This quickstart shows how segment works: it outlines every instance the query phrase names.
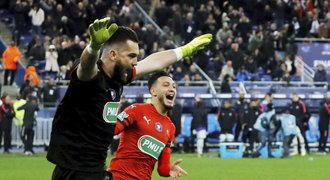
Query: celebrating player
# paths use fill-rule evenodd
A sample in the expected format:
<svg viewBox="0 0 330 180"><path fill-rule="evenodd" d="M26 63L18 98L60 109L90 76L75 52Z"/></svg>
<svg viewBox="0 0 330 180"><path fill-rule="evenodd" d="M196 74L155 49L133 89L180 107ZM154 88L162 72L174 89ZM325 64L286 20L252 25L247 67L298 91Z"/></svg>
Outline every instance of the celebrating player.
<svg viewBox="0 0 330 180"><path fill-rule="evenodd" d="M119 27L114 23L108 26L110 18L105 18L100 20L96 20L89 27L91 43L86 47L81 56L80 61L75 62L75 66L71 73L70 83L66 93L56 112L53 122L49 150L47 155L47 159L56 165L53 173L52 180L63 180L61 179L80 180L90 179L97 180L103 180L106 173L104 168L107 155L107 151L112 139L114 133L120 98L123 90L123 86L137 78L149 73L160 70L176 62L183 57L190 56L199 50L203 49L205 45L209 44L212 38L212 34L206 34L196 38L189 43L181 47L174 49L152 54L140 62L136 62L139 50L138 43L138 39L134 31L125 27ZM101 47L103 50L100 60L99 59Z"/></svg>
<svg viewBox="0 0 330 180"><path fill-rule="evenodd" d="M141 179L151 179L151 175L157 160L158 160L158 171L159 175L167 177L170 176L177 180L182 174L188 174L177 165L182 161L180 159L173 164L170 164L170 145L175 136L175 127L174 125L166 114L174 105L176 94L176 86L173 80L166 72L161 71L152 75L149 80L148 85L151 96L151 104L134 104L125 109L120 115L119 113L115 130L115 134L121 133L121 137L119 147L116 155L111 161L109 170L112 172L114 180Z"/></svg>

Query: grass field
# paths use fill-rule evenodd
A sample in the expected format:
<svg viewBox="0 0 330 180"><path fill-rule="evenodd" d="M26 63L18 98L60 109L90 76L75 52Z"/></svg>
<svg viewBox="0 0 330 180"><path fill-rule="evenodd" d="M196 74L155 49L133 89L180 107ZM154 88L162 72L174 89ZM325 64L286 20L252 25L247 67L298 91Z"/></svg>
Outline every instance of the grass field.
<svg viewBox="0 0 330 180"><path fill-rule="evenodd" d="M330 161L330 155L325 156L315 155L309 155L305 157L301 157L297 156L290 159L225 159L217 158L216 153L210 153L201 158L197 158L195 154L173 154L172 160L183 158L184 160L181 166L190 174L181 179L198 180L221 180L225 179L236 180L314 180L321 180L330 179L330 173L329 169ZM0 154L0 180L49 180L54 166L45 159L45 153L27 157L23 155L15 154L3 155L5 154ZM165 179L159 177L155 172L152 179Z"/></svg>

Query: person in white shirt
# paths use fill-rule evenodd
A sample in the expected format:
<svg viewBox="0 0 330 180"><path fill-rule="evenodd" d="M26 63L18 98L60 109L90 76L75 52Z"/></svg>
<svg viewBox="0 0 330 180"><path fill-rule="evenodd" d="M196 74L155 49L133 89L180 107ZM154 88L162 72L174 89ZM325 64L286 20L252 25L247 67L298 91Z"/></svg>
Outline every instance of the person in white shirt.
<svg viewBox="0 0 330 180"><path fill-rule="evenodd" d="M42 25L45 19L45 15L44 11L40 8L39 4L35 3L33 7L29 12L29 16L31 17L32 25L32 30L34 34L41 35L42 29L41 30L41 25Z"/></svg>

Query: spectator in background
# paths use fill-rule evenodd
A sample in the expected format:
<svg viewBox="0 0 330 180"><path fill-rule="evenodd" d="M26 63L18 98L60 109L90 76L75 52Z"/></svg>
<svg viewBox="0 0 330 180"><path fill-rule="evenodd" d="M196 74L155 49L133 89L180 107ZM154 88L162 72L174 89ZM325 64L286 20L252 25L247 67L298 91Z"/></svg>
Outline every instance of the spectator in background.
<svg viewBox="0 0 330 180"><path fill-rule="evenodd" d="M191 147L193 152L194 148L195 140L194 142L195 136L197 139L197 144L196 142L197 149L197 153L198 157L201 157L203 153L204 143L204 139L206 138L207 134L207 115L208 113L206 108L205 108L203 103L200 97L196 96L195 99L194 106L191 110L192 117L191 132L191 139L190 143L191 143L190 149Z"/></svg>
<svg viewBox="0 0 330 180"><path fill-rule="evenodd" d="M25 104L26 102L26 100L22 99L20 94L17 94L16 99L16 100L13 104L13 108L15 113L14 122L14 123L17 128L18 132L21 132L23 123L23 119L25 111L23 110L17 110L17 108ZM23 146L23 142L19 142L18 140L17 145L18 147L22 147Z"/></svg>
<svg viewBox="0 0 330 180"><path fill-rule="evenodd" d="M57 81L65 80L69 80L68 71L69 70L67 66L63 65L60 67L60 72L58 74L56 78Z"/></svg>
<svg viewBox="0 0 330 180"><path fill-rule="evenodd" d="M182 67L181 66L177 66L175 69L175 72L173 74L173 80L176 81L181 81L183 78L185 74L182 70Z"/></svg>
<svg viewBox="0 0 330 180"><path fill-rule="evenodd" d="M326 152L326 146L329 133L329 128L330 110L330 97L328 93L325 99L325 101L320 104L319 113L319 118L320 116L319 123L319 129L320 135L318 151L321 153L325 154Z"/></svg>
<svg viewBox="0 0 330 180"><path fill-rule="evenodd" d="M221 29L220 28L216 34L216 37L217 41L221 44L225 43L229 37L232 37L232 32L229 28L229 26L227 22L224 22Z"/></svg>
<svg viewBox="0 0 330 180"><path fill-rule="evenodd" d="M22 99L20 94L18 94L16 98L16 100L13 104L13 106L15 113L15 117L14 121L16 126L22 126L23 122L24 112L23 110L18 110L16 109L26 103L26 100Z"/></svg>
<svg viewBox="0 0 330 180"><path fill-rule="evenodd" d="M29 85L25 87L22 93L22 98L26 100L30 96L36 98L39 102L41 99L41 91L39 87L33 82L35 81L29 81Z"/></svg>
<svg viewBox="0 0 330 180"><path fill-rule="evenodd" d="M2 131L4 135L4 153L10 153L11 143L11 139L12 139L11 135L12 125L13 118L15 117L15 113L13 108L12 105L11 99L9 95L7 95L4 99L4 101L1 107L0 108L0 113L2 116L2 128L0 131ZM1 140L2 138L2 136L0 136Z"/></svg>
<svg viewBox="0 0 330 180"><path fill-rule="evenodd" d="M61 42L61 48L58 52L59 56L58 54L58 64L59 66L66 65L67 65L69 61L73 61L72 54L72 52L69 45L68 41L64 40L66 41Z"/></svg>
<svg viewBox="0 0 330 180"><path fill-rule="evenodd" d="M260 103L259 107L261 112L266 112L268 108L268 104L272 104L272 101L273 97L271 92L268 92L265 96L264 100Z"/></svg>
<svg viewBox="0 0 330 180"><path fill-rule="evenodd" d="M171 29L173 33L173 38L176 43L176 44L180 44L182 39L181 34L183 34L183 24L182 13L179 5L177 4L173 4L171 8L172 12L171 14L172 20L170 24Z"/></svg>
<svg viewBox="0 0 330 180"><path fill-rule="evenodd" d="M54 83L54 79L52 78L48 78L47 81L42 90L43 98L44 107L55 107L57 102L59 99L59 91Z"/></svg>
<svg viewBox="0 0 330 180"><path fill-rule="evenodd" d="M26 27L26 15L28 14L29 8L29 7L26 1L22 0L16 0L16 2L14 6L13 7L13 11L15 24L14 37L15 42L19 47L20 43L20 39L22 34Z"/></svg>
<svg viewBox="0 0 330 180"><path fill-rule="evenodd" d="M237 142L239 141L239 139L242 129L242 124L244 120L244 112L248 110L249 106L249 104L245 98L245 94L242 92L240 92L238 101L235 102L234 108L236 112L237 115L236 120L236 125L234 134L235 136L234 140Z"/></svg>
<svg viewBox="0 0 330 180"><path fill-rule="evenodd" d="M60 3L59 2L56 6L56 8L53 8L53 11L51 15L53 18L54 24L60 24L62 17L66 15L66 12L65 12L62 4Z"/></svg>
<svg viewBox="0 0 330 180"><path fill-rule="evenodd" d="M230 60L228 60L226 64L226 65L223 66L219 77L218 79L221 81L224 81L225 74L226 76L228 73L229 77L228 80L233 80L235 79L234 70L232 66L232 61Z"/></svg>
<svg viewBox="0 0 330 180"><path fill-rule="evenodd" d="M218 120L220 127L221 130L219 138L220 139L220 143L226 142L230 142L234 141L234 137L233 128L235 124L237 119L237 115L232 107L231 102L228 100L224 100L223 106L219 109L218 114Z"/></svg>
<svg viewBox="0 0 330 180"><path fill-rule="evenodd" d="M86 18L88 18L86 10L86 8L82 2L78 2L77 4L73 2L70 6L69 11L70 16L72 21L74 22L74 26L80 28L73 28L73 35L82 35L87 27L86 20Z"/></svg>
<svg viewBox="0 0 330 180"><path fill-rule="evenodd" d="M57 53L55 45L50 45L47 51L46 50L46 55L45 60L46 58L45 72L52 77L54 77L58 74L59 70L58 59L58 53Z"/></svg>
<svg viewBox="0 0 330 180"><path fill-rule="evenodd" d="M249 78L249 73L246 71L244 66L241 66L235 77L236 77L236 81L247 81Z"/></svg>
<svg viewBox="0 0 330 180"><path fill-rule="evenodd" d="M31 17L32 27L33 33L36 34L40 36L42 31L42 25L45 19L45 15L44 11L40 6L38 3L34 3L34 4L30 11L29 12L29 16Z"/></svg>
<svg viewBox="0 0 330 180"><path fill-rule="evenodd" d="M221 87L220 92L223 93L230 93L232 92L231 89L229 82L231 81L230 75L228 74L227 73L224 77L223 81L221 83Z"/></svg>
<svg viewBox="0 0 330 180"><path fill-rule="evenodd" d="M242 125L243 132L242 135L242 142L246 144L248 139L249 146L245 149L246 154L249 156L250 156L254 149L254 142L256 142L258 138L257 136L257 132L253 127L258 117L261 113L258 106L258 99L254 98L252 98L248 108L243 112Z"/></svg>
<svg viewBox="0 0 330 180"><path fill-rule="evenodd" d="M228 60L232 61L232 65L234 72L237 72L243 64L244 60L244 54L239 48L239 44L237 43L232 43L231 46L231 48L225 56Z"/></svg>
<svg viewBox="0 0 330 180"><path fill-rule="evenodd" d="M54 22L53 16L49 15L47 15L45 20L42 26L43 32L42 30L42 34L44 34L53 38L58 35L59 35L57 29L56 24Z"/></svg>
<svg viewBox="0 0 330 180"><path fill-rule="evenodd" d="M317 38L319 37L318 32L320 24L319 25L318 16L316 13L314 16L313 14L313 20L311 25L310 34L312 37Z"/></svg>
<svg viewBox="0 0 330 180"><path fill-rule="evenodd" d="M176 100L175 104L172 110L170 112L169 110L169 115L168 115L172 121L176 129L175 133L175 137L174 142L173 140L174 146L173 151L176 152L181 152L182 150L178 141L178 137L181 133L181 120L183 109L182 105L180 101Z"/></svg>
<svg viewBox="0 0 330 180"><path fill-rule="evenodd" d="M26 71L24 77L24 81L29 80L29 81L33 81L35 85L37 85L38 86L40 81L39 80L39 79L35 66L31 65L29 66L27 66Z"/></svg>
<svg viewBox="0 0 330 180"><path fill-rule="evenodd" d="M293 140L297 133L296 128L296 118L291 113L290 115L287 109L284 109L281 116L280 117L276 122L277 129L275 130L274 135L280 128L283 136L283 153L282 158L289 158L290 152L290 147Z"/></svg>
<svg viewBox="0 0 330 180"><path fill-rule="evenodd" d="M62 35L66 35L70 37L73 37L74 36L73 31L74 27L73 26L73 21L66 16L62 16L61 19L60 23L59 23L57 28L59 29L59 33Z"/></svg>
<svg viewBox="0 0 330 180"><path fill-rule="evenodd" d="M10 44L7 48L3 53L2 55L4 68L5 69L4 76L4 85L13 85L13 83L15 79L17 69L17 65L18 61L20 61L22 57L22 54L19 49L15 46L15 42L13 41L12 40ZM9 84L8 82L8 78L10 78Z"/></svg>
<svg viewBox="0 0 330 180"><path fill-rule="evenodd" d="M75 59L80 58L80 56L83 50L86 46L86 45L85 41L82 41L79 36L76 35L74 38L74 43L75 44L71 45L71 49L73 54L73 58Z"/></svg>
<svg viewBox="0 0 330 180"><path fill-rule="evenodd" d="M45 59L45 49L42 42L41 41L39 37L36 38L36 43L32 46L29 52L29 65L38 65L42 60L44 63Z"/></svg>
<svg viewBox="0 0 330 180"><path fill-rule="evenodd" d="M161 0L159 4L158 2L158 6L155 11L155 18L158 25L162 28L166 25L168 24L168 18L170 15L170 11L166 5L165 1L163 0L162 1Z"/></svg>
<svg viewBox="0 0 330 180"><path fill-rule="evenodd" d="M197 26L193 16L193 13L192 12L188 12L186 16L186 20L184 21L183 28L183 38L184 42L188 42L194 38L192 37L194 37L197 30Z"/></svg>
<svg viewBox="0 0 330 180"><path fill-rule="evenodd" d="M252 58L254 57L249 56L245 62L244 65L245 68L248 73L253 74L257 71L257 66L256 61ZM252 81L252 76L251 79Z"/></svg>
<svg viewBox="0 0 330 180"><path fill-rule="evenodd" d="M39 111L38 103L36 98L30 95L27 100L26 104L23 105L18 108L18 110L23 110L25 111L23 121L23 125L21 135L23 136L21 137L24 144L24 151L25 155L30 155L34 154L33 147L34 131L33 129L35 125L36 121L36 112Z"/></svg>
<svg viewBox="0 0 330 180"><path fill-rule="evenodd" d="M317 67L317 69L314 75L314 79L313 77L314 82L327 82L327 74L326 72L323 64L318 64ZM315 86L321 87L325 85L323 84L318 84L316 85Z"/></svg>
<svg viewBox="0 0 330 180"><path fill-rule="evenodd" d="M272 103L268 103L270 104L267 104L267 110L265 111L261 114L260 115L256 121L255 125L254 123L254 127L258 132L258 136L261 142L261 144L255 152L253 152L252 157L258 157L262 154L260 152L262 148L263 148L267 145L268 158L273 158L272 154L271 153L271 145L273 141L273 131L275 127L275 126L271 124L274 122L275 118L275 111Z"/></svg>
<svg viewBox="0 0 330 180"><path fill-rule="evenodd" d="M225 63L225 59L222 50L223 52L222 47L223 46L219 44L219 43L216 43L213 50L210 52L213 53L213 57L209 58L214 60L213 65L211 68L213 68L214 74L214 80L215 80L220 76L221 70L222 68Z"/></svg>

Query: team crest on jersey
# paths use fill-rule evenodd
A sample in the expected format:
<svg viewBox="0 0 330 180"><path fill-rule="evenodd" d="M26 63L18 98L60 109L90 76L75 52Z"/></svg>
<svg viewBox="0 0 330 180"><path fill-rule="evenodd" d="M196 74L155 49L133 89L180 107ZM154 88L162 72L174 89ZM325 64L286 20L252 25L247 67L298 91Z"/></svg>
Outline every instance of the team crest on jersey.
<svg viewBox="0 0 330 180"><path fill-rule="evenodd" d="M162 132L162 126L158 121L155 125L156 130L160 132Z"/></svg>

